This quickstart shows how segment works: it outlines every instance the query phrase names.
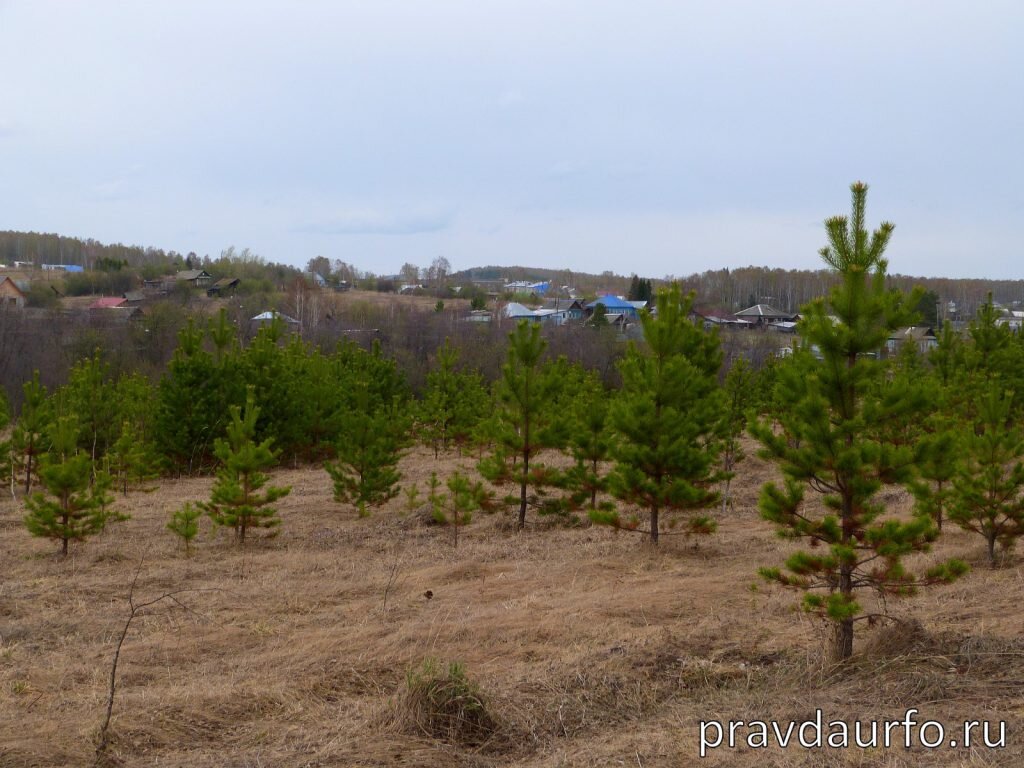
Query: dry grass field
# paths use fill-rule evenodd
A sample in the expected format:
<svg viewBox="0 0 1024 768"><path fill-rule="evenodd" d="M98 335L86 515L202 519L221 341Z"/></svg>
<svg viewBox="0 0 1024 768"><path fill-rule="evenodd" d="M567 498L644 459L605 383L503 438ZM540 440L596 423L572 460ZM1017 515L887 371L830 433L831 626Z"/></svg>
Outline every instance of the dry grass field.
<svg viewBox="0 0 1024 768"><path fill-rule="evenodd" d="M734 508L701 546L669 536L655 552L637 535L596 528L568 529L537 526L516 535L507 515L478 516L452 547L451 532L405 514L401 496L365 520L330 499L328 476L321 469L279 470L274 479L294 488L280 506L284 524L279 536L237 547L224 530L214 535L205 526L190 557L164 527L171 509L207 496L210 479L165 480L155 492L118 501L133 516L61 558L52 542L32 539L21 525L22 507L6 498L0 509L0 767L93 765L114 650L129 613L128 592L137 571L135 598L142 602L176 590L187 590L144 611L132 624L122 649L105 764L131 766L639 766L1024 766L1024 619L1020 562L992 572L984 566L981 538L950 530L936 555L964 554L975 568L963 581L887 606L903 623L859 631L855 659L837 668L822 661L822 626L794 608L798 596L757 582L756 567L780 562L791 547L756 515L757 490L772 470L752 457L740 468ZM910 706L953 730L964 720L1007 721L1006 749L776 749L718 748L698 758L701 720L806 720L820 707L828 719L899 720ZM487 711L487 727L462 739L425 734L407 690L407 674L427 659L462 662ZM403 460L407 478L423 487L432 468L445 472L473 462L417 451ZM893 506L906 506L905 494L892 492Z"/></svg>

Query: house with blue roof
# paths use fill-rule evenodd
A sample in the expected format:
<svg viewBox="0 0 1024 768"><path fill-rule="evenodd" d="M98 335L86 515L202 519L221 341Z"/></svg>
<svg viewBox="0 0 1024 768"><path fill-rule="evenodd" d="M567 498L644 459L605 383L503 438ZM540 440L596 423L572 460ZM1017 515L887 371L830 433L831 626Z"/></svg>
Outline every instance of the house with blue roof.
<svg viewBox="0 0 1024 768"><path fill-rule="evenodd" d="M604 305L607 315L623 315L625 320L636 320L638 316L638 308L631 302L612 295L607 295L598 298L594 301L586 305L587 312L588 316L593 314L594 310L598 304Z"/></svg>

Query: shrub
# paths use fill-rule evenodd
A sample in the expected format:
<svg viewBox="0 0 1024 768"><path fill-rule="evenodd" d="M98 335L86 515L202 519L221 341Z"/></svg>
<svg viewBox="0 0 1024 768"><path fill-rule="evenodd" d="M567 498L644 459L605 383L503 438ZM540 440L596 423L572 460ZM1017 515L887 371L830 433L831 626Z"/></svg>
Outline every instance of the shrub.
<svg viewBox="0 0 1024 768"><path fill-rule="evenodd" d="M478 746L488 741L496 731L496 722L490 714L477 685L469 679L462 664L453 661L444 666L436 660L428 658L421 665L408 671L406 677L406 687L398 707L399 722L405 730L451 743L473 746Z"/></svg>

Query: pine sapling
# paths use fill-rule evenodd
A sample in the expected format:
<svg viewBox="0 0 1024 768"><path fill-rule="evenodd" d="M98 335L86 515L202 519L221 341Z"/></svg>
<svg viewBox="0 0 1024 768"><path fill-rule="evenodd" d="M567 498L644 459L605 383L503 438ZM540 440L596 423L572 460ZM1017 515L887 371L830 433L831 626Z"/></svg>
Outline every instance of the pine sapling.
<svg viewBox="0 0 1024 768"><path fill-rule="evenodd" d="M187 502L183 507L175 511L167 525L167 529L179 537L184 544L186 555L191 554L191 543L198 533L199 529L199 520L204 510Z"/></svg>
<svg viewBox="0 0 1024 768"><path fill-rule="evenodd" d="M32 379L23 384L23 403L12 436L11 447L15 472L24 474L24 494L30 494L33 480L39 480L40 458L48 450L48 441L47 434L53 417L51 404L47 397L47 389L40 382L38 370L35 370Z"/></svg>
<svg viewBox="0 0 1024 768"><path fill-rule="evenodd" d="M507 503L518 504L517 531L525 528L527 511L530 506L544 507L546 488L555 484L558 475L536 459L537 454L547 448L556 447L560 441L552 402L559 391L561 382L551 366L541 362L546 346L537 325L523 319L509 336L507 359L496 387L496 405L494 415L487 421L492 428L493 451L478 462L478 470L485 479L496 485L518 486L518 495L505 497Z"/></svg>
<svg viewBox="0 0 1024 768"><path fill-rule="evenodd" d="M612 451L615 464L609 477L609 490L618 500L638 506L647 514L650 542L657 546L665 519L671 527L685 514L682 535L706 535L716 530L714 520L699 511L709 508L719 499L714 487L718 482L719 435L723 409L717 374L722 361L718 336L707 334L688 319L693 297L683 297L677 284L659 291L656 315L641 314L645 345L632 344L619 365L624 385L611 405L610 420L616 436ZM594 522L631 530L641 530L639 516L623 519L618 511L591 513Z"/></svg>
<svg viewBox="0 0 1024 768"><path fill-rule="evenodd" d="M778 369L775 423L768 419L751 425L751 431L764 447L762 456L777 460L785 480L781 487L772 481L763 487L759 505L763 517L776 525L780 537L809 541L809 549L795 551L781 567L761 568L763 578L803 592L803 607L829 621L834 629L832 655L838 661L852 656L855 622L878 618L863 609L857 596L868 590L878 595L910 596L919 586L953 581L968 569L957 559L937 564L918 577L906 569L904 557L929 550L938 533L930 518L920 515L908 520L889 512L877 494L885 484L909 484L915 476L915 451L907 440L907 425L921 416L922 397L910 378L884 387L888 369L876 356L894 330L912 324L917 296L890 291L886 283L887 262L882 256L894 227L887 222L869 234L864 221L867 186L856 182L852 187L852 217L836 216L825 221L829 244L819 254L840 279L827 300L819 299L805 306L799 329L805 345ZM817 503L808 503L806 491L814 492Z"/></svg>
<svg viewBox="0 0 1024 768"><path fill-rule="evenodd" d="M100 533L111 519L126 519L126 516L112 513L108 508L111 499L107 494L109 484L105 475L98 475L94 481L90 456L77 452L78 428L72 417L60 417L50 431L51 449L40 464L40 481L47 493L38 492L27 498L25 504L28 511L24 519L25 526L32 535L60 541L62 555L67 556L71 541L83 541L90 536Z"/></svg>
<svg viewBox="0 0 1024 768"><path fill-rule="evenodd" d="M361 518L369 515L369 507L379 506L398 495L401 476L397 466L407 443L407 420L396 405L377 406L370 397L367 382L358 382L356 386L354 406L341 415L342 431L337 446L337 461L325 463L325 469L333 480L335 501L355 505Z"/></svg>
<svg viewBox="0 0 1024 768"><path fill-rule="evenodd" d="M564 472L560 482L570 491L569 504L574 509L586 508L590 515L600 509L611 510L611 502L603 502L599 507L598 496L607 491L608 483L607 472L603 467L611 458L612 435L608 421L609 399L600 382L594 377L586 377L576 393L572 406L568 411L571 422L567 431L568 437L567 447L574 461L573 466Z"/></svg>
<svg viewBox="0 0 1024 768"><path fill-rule="evenodd" d="M147 481L156 478L158 474L155 468L155 462L149 447L142 439L141 431L129 420L122 423L121 433L105 458L111 475L119 490L126 496L130 487L139 487Z"/></svg>
<svg viewBox="0 0 1024 768"><path fill-rule="evenodd" d="M731 502L730 488L732 479L735 475L735 467L745 458L740 439L746 429L749 411L754 408L756 395L754 375L745 358L740 357L734 361L725 378L724 386L725 402L721 426L722 444L722 472L724 479L722 494L722 515L725 515Z"/></svg>
<svg viewBox="0 0 1024 768"><path fill-rule="evenodd" d="M1024 434L1010 420L1012 394L1001 392L998 383L994 382L979 404L979 420L973 434L966 435L965 442L967 457L954 476L952 501L949 511L949 518L962 528L981 535L986 540L988 561L991 567L997 567L996 544L1000 545L1004 553L1012 548L1017 538L1024 534Z"/></svg>
<svg viewBox="0 0 1024 768"><path fill-rule="evenodd" d="M471 483L468 477L457 471L446 480L447 493L441 491L441 484L437 477L436 473L432 473L429 485L430 490L428 497L435 521L442 525L451 525L453 529L453 545L457 548L459 528L471 522L473 512L480 510L489 511L493 510L493 495L486 490L481 482Z"/></svg>
<svg viewBox="0 0 1024 768"><path fill-rule="evenodd" d="M272 437L257 444L254 439L259 412L251 386L247 395L244 413L238 406L230 406L231 423L227 426L227 438L215 441L214 453L221 463L209 502L200 502L199 506L216 525L233 528L238 542L244 545L248 530L252 528L274 529L282 523L273 504L290 493L291 487L268 486L269 477L263 470L276 464L276 453L271 449Z"/></svg>
<svg viewBox="0 0 1024 768"><path fill-rule="evenodd" d="M406 513L412 513L416 511L421 504L422 500L419 488L417 483L413 483L403 488L402 491L404 498L404 504Z"/></svg>

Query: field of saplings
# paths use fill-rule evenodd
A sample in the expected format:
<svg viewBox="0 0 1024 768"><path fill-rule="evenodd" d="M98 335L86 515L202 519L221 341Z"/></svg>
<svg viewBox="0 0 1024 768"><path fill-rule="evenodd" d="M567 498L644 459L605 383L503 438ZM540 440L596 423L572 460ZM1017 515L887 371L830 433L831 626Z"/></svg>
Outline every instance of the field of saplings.
<svg viewBox="0 0 1024 768"><path fill-rule="evenodd" d="M919 294L889 289L883 255L892 225L869 232L863 218L866 189L855 184L853 214L828 220L824 262L839 278L830 294L803 307L793 354L756 365L737 357L725 365L719 336L691 320L692 297L671 285L639 319L642 336L626 345L611 376L553 352L540 326L525 320L511 330L500 376L487 381L450 341L435 349L423 386L414 391L400 364L372 343L319 348L271 322L245 345L225 314L188 323L167 370L156 377L115 370L100 351L79 360L58 388L27 380L14 408L1 407L4 498L0 505L0 765L313 765L534 766L661 765L1010 766L1024 763L1024 618L1020 613L1021 563L1014 546L1024 529L1024 335L1010 331L991 300L964 329L945 324L932 350L899 341L899 330L915 326ZM802 746L758 739L750 723L801 724L824 712L825 734L903 719L910 708L945 730L896 729L892 744ZM973 743L963 736L968 721L979 721ZM583 327L575 333L616 333L612 328Z"/></svg>

